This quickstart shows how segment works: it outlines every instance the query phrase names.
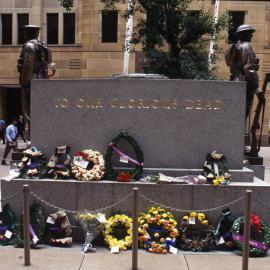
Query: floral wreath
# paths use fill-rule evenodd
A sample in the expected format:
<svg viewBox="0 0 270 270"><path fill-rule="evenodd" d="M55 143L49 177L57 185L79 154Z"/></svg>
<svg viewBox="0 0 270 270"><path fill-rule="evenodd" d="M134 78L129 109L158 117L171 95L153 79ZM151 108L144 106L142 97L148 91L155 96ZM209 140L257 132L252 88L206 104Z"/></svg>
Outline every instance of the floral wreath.
<svg viewBox="0 0 270 270"><path fill-rule="evenodd" d="M103 232L106 244L108 245L110 249L115 246L119 246L119 250L125 250L131 247L132 245L132 218L128 217L127 215L121 214L116 214L108 219L105 224L105 228L104 232Z"/></svg>
<svg viewBox="0 0 270 270"><path fill-rule="evenodd" d="M113 180L117 179L118 181L123 182L130 182L132 178L133 179L137 180L141 175L143 171L144 160L143 153L140 148L137 142L125 131L121 131L118 136L115 137L109 145L106 152L105 159L106 174L106 178ZM120 171L115 170L112 164L112 155L114 151L122 157L125 157L127 160L136 165L134 169L127 172L123 171L119 172ZM121 139L125 140L131 145L135 152L136 158L136 160L128 156L122 152L118 149L117 150L117 145Z"/></svg>
<svg viewBox="0 0 270 270"><path fill-rule="evenodd" d="M215 185L213 186L225 185L229 184L230 178L231 180L231 176L229 173L229 167L227 162L227 158L221 153L216 152L218 151L213 151L212 153L208 153L206 157L206 160L203 166L203 171L204 175L209 183Z"/></svg>
<svg viewBox="0 0 270 270"><path fill-rule="evenodd" d="M101 180L101 179L104 175L105 172L104 161L102 154L100 152L86 149L76 153L74 156L71 166L72 170L72 172L77 180L86 181L96 181Z"/></svg>
<svg viewBox="0 0 270 270"><path fill-rule="evenodd" d="M251 215L251 238L249 244L249 255L252 257L265 256L270 246L270 230L265 223L261 220L259 216L255 215ZM238 217L240 218L236 219L232 227L233 238L235 243L238 248L238 249L243 250L243 241L244 241L242 233L245 220L245 217ZM258 238L259 240L256 239Z"/></svg>
<svg viewBox="0 0 270 270"><path fill-rule="evenodd" d="M180 226L181 238L180 236L179 244L180 248L184 250L199 251L206 251L215 248L215 240L212 228L204 213L197 213L193 211L183 217Z"/></svg>
<svg viewBox="0 0 270 270"><path fill-rule="evenodd" d="M141 214L139 217L138 240L139 238L140 245L148 251L154 253L159 253L166 254L171 246L175 246L176 238L179 233L176 227L177 223L172 214L163 209L159 207L152 207L146 212Z"/></svg>

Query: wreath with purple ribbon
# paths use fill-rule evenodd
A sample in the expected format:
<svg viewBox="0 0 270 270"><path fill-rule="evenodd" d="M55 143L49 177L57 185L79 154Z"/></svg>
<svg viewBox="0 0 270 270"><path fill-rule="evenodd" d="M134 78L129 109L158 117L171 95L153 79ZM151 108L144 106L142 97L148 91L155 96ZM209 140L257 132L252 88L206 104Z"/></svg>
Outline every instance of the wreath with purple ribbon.
<svg viewBox="0 0 270 270"><path fill-rule="evenodd" d="M117 180L123 182L128 182L132 179L137 181L140 177L143 171L144 160L143 153L140 148L138 144L133 137L130 136L127 131L121 131L118 136L115 137L109 145L106 152L105 159L106 179ZM112 163L112 156L115 151L120 157L125 157L128 161L129 162L135 165L135 166L132 170L128 169L126 170L124 169L120 171L115 169ZM122 140L122 139L127 141L135 151L136 159L132 158L128 155L122 152L117 146L120 140Z"/></svg>
<svg viewBox="0 0 270 270"><path fill-rule="evenodd" d="M259 226L255 226L257 225L252 223L252 216L251 219L251 231L249 245L249 255L252 257L256 257L265 256L270 246L270 230L268 226L260 219L259 222ZM232 234L234 241L236 245L239 250L243 250L243 246L244 238L243 236L244 232L244 227L245 217L238 217L240 218L236 219L232 227Z"/></svg>

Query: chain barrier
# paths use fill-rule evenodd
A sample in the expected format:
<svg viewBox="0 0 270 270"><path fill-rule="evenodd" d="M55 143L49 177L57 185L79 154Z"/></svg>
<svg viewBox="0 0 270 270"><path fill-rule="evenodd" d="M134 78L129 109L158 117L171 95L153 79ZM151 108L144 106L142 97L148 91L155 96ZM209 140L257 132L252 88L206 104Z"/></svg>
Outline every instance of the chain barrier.
<svg viewBox="0 0 270 270"><path fill-rule="evenodd" d="M168 206L164 204L160 203L157 202L151 199L144 195L139 193L139 197L140 197L149 202L152 204L157 205L164 208L169 209L172 211L181 213L192 212L190 211L200 212L207 213L205 212L217 211L221 210L227 207L229 207L240 202L241 201L246 197L244 196L242 196L237 199L234 200L229 203L215 207L207 209L199 209L195 210L185 209L180 209Z"/></svg>
<svg viewBox="0 0 270 270"><path fill-rule="evenodd" d="M31 191L30 190L30 194L38 200L45 204L46 205L52 208L53 208L64 211L67 213L73 214L77 214L82 212L84 211L70 210L66 209L56 206L56 205L49 202L43 199L39 196L33 192ZM129 194L121 199L122 200L117 201L117 202L105 207L99 209L93 210L84 210L85 212L92 213L99 213L104 212L120 204L124 201L128 199L132 196L132 193Z"/></svg>
<svg viewBox="0 0 270 270"><path fill-rule="evenodd" d="M214 211L218 211L223 209L227 207L230 207L242 201L245 197L246 196L242 196L228 203L219 206L206 209L199 209L195 210L187 209L181 209L169 206L158 202L144 195L139 193L138 196L152 204L168 209L175 212L184 213L192 211L199 212L205 212L203 213ZM35 198L44 204L50 207L55 209L64 211L71 214L77 214L82 212L83 211L65 209L47 201L35 193L31 191L30 190L30 194ZM129 194L118 201L110 205L94 210L85 210L85 212L93 213L97 213L104 212L116 206L129 199L132 195L132 193ZM22 194L22 192L17 192L0 200L2 202L12 199ZM270 210L270 206L267 205L258 199L257 198L253 198L255 202L256 202L262 206Z"/></svg>
<svg viewBox="0 0 270 270"><path fill-rule="evenodd" d="M22 193L20 190L19 192L17 192L4 198L1 198L0 201L2 202L7 201L16 197L23 194Z"/></svg>

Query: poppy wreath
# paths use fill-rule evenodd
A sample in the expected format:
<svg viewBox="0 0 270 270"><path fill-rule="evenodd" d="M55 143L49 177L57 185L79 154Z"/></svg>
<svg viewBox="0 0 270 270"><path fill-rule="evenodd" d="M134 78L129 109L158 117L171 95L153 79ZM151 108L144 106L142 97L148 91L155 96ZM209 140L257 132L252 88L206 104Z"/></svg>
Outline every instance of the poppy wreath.
<svg viewBox="0 0 270 270"><path fill-rule="evenodd" d="M101 179L104 175L105 172L104 161L102 154L100 152L89 149L90 150L83 150L75 154L71 165L72 171L72 172L77 180L84 181L96 181L101 180Z"/></svg>
<svg viewBox="0 0 270 270"><path fill-rule="evenodd" d="M119 250L126 250L131 247L132 243L132 218L128 217L127 215L121 214L116 214L108 219L105 224L105 228L103 233L105 240L106 244L109 246L110 250L112 247L119 246Z"/></svg>
<svg viewBox="0 0 270 270"><path fill-rule="evenodd" d="M143 165L144 160L143 153L140 148L138 144L133 137L132 137L125 131L121 131L118 136L115 137L109 145L107 149L105 157L106 179L117 180L121 182L129 182L133 179L135 180L139 179L143 171ZM134 169L125 171L120 171L115 169L112 163L112 156L113 152L117 152L120 156L124 156L127 160L136 165ZM131 145L135 152L136 157L136 161L123 153L118 149L117 150L117 145L121 139L125 140Z"/></svg>
<svg viewBox="0 0 270 270"><path fill-rule="evenodd" d="M177 223L172 214L163 209L159 207L151 207L147 212L143 213L139 216L139 220L138 237L141 247L145 248L148 252L155 253L167 254L169 250L170 246L174 246L176 242L176 237L178 236Z"/></svg>
<svg viewBox="0 0 270 270"><path fill-rule="evenodd" d="M210 225L204 213L197 213L193 211L183 217L180 224L180 233L181 233L179 241L179 247L184 250L193 251L207 251L215 248L215 240L212 225Z"/></svg>
<svg viewBox="0 0 270 270"><path fill-rule="evenodd" d="M259 216L255 215L251 215L251 230L249 246L249 253L250 257L256 257L265 256L270 246L270 230L268 226L261 220ZM238 249L242 251L243 250L243 246L244 236L243 238L244 231L244 227L245 217L238 217L240 218L236 219L232 227L233 238L236 245Z"/></svg>

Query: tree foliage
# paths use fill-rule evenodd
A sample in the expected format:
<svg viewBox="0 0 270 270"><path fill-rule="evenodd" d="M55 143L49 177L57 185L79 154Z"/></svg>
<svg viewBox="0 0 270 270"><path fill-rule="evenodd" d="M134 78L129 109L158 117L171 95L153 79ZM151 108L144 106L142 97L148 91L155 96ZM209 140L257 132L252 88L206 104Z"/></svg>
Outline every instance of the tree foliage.
<svg viewBox="0 0 270 270"><path fill-rule="evenodd" d="M131 41L131 45L134 50L136 44L140 44L143 52L149 60L148 72L153 73L163 74L171 78L208 79L214 78L216 67L217 55L211 55L212 65L209 65L208 54L209 43L212 38L215 42L221 37L221 33L228 25L228 15L224 14L215 22L212 11L201 10L195 11L190 11L189 8L192 0L134 0L131 9L125 13L125 17L136 14L144 14L144 16L139 16L140 19L134 29ZM113 9L115 4L120 0L103 0L105 10ZM63 5L73 0L60 0ZM218 50L217 45L214 50Z"/></svg>

